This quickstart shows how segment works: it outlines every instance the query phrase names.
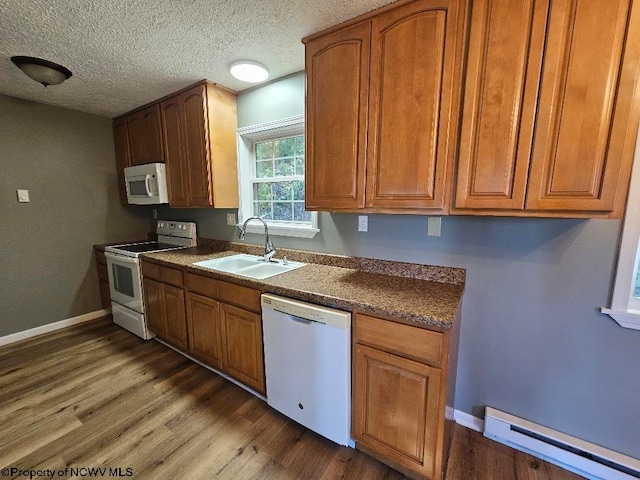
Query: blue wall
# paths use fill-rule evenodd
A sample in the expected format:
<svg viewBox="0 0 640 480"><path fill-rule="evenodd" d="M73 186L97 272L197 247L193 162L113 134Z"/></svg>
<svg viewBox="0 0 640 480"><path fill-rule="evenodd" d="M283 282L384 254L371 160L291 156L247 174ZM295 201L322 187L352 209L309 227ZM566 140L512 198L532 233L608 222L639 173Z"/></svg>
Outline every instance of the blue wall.
<svg viewBox="0 0 640 480"><path fill-rule="evenodd" d="M640 403L640 332L621 328L595 308L606 305L613 274L620 224L617 220L581 220L472 217L442 217L442 237L426 237L426 217L401 215L369 215L369 233L357 233L357 215L324 213L320 215L321 233L311 240L275 237L276 245L308 250L467 268L467 285L464 299L456 403L456 409L481 417L487 405L640 459L640 416L637 408ZM304 77L301 73L239 95L239 127L304 113ZM163 209L163 217L198 221L199 236L222 239L234 239L234 228L226 225L226 211ZM261 243L261 236L247 236L251 243Z"/></svg>

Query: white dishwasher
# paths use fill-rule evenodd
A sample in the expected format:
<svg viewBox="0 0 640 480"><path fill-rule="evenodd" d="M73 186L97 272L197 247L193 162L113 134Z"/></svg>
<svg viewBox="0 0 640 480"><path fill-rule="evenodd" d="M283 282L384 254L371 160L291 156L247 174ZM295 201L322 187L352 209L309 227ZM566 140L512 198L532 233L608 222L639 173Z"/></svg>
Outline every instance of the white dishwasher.
<svg viewBox="0 0 640 480"><path fill-rule="evenodd" d="M340 311L268 294L262 294L262 311L267 399L269 405L300 424L341 445L353 445L350 435L351 375L351 313Z"/></svg>

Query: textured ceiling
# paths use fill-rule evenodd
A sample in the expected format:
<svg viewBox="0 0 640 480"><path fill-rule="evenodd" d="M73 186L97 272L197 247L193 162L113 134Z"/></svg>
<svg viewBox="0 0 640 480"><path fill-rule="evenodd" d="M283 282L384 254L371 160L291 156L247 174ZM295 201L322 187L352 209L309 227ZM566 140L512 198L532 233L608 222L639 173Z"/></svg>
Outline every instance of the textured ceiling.
<svg viewBox="0 0 640 480"><path fill-rule="evenodd" d="M0 93L109 117L113 117L205 78L238 91L254 86L234 79L227 68L232 61L247 58L267 64L273 79L304 69L304 48L300 41L305 36L386 4L392 0L79 0L0 0ZM36 56L64 65L73 72L73 77L59 85L45 88L24 75L9 59L15 55Z"/></svg>

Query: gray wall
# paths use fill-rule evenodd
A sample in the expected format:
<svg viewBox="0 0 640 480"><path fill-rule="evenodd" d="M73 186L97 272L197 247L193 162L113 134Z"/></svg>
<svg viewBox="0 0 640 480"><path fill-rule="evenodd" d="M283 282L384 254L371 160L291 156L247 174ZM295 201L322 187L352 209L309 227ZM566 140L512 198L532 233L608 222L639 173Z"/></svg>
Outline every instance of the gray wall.
<svg viewBox="0 0 640 480"><path fill-rule="evenodd" d="M0 336L6 335L101 309L96 270L92 249L92 244L146 238L150 225L149 208L125 209L119 204L116 178L112 128L110 119L49 106L0 95L0 224L4 230L0 238ZM16 189L29 189L31 203L17 203Z"/></svg>
<svg viewBox="0 0 640 480"><path fill-rule="evenodd" d="M426 237L426 217L391 215L369 215L369 233L357 233L357 215L323 213L320 217L321 232L312 240L275 238L276 245L316 251L467 268L467 280L463 308L456 408L481 418L485 404L640 459L640 417L637 410L640 387L638 368L640 332L621 328L595 309L606 304L612 279L620 225L619 220L518 219L482 217L443 217L441 237ZM239 125L244 126L304 112L304 76L300 74L239 96ZM200 236L221 239L233 239L234 228L225 225L225 211L163 209L162 214L169 219L191 219L197 221ZM285 109L278 111L273 92L285 101ZM261 243L263 237L256 235L247 238L251 243Z"/></svg>

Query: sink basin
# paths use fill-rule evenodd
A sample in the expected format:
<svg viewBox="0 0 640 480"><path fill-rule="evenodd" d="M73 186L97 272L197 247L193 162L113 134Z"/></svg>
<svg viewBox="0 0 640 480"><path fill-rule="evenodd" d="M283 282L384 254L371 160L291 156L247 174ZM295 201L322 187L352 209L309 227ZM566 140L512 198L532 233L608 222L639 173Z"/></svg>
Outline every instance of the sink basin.
<svg viewBox="0 0 640 480"><path fill-rule="evenodd" d="M261 257L257 257L246 255L233 255L233 256L193 263L196 265L207 268L229 272L234 272L240 269L257 265Z"/></svg>
<svg viewBox="0 0 640 480"><path fill-rule="evenodd" d="M264 263L263 257L245 254L240 254L221 258L197 262L194 262L193 265L209 269L257 279L264 279L296 269L307 264L289 261L286 265L281 260L271 263Z"/></svg>

